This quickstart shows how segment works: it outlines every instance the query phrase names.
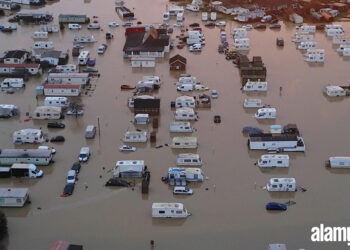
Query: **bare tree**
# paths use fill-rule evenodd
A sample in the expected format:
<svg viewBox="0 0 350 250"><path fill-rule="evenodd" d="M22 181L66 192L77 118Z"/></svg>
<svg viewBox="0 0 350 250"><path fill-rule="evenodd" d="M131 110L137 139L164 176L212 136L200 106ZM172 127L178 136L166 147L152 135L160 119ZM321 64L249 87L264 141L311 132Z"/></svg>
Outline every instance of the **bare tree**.
<svg viewBox="0 0 350 250"><path fill-rule="evenodd" d="M75 101L71 101L69 105L69 111L70 109L73 113L73 115L74 113L77 119L78 116L78 112L82 110L83 110L84 105L82 103Z"/></svg>

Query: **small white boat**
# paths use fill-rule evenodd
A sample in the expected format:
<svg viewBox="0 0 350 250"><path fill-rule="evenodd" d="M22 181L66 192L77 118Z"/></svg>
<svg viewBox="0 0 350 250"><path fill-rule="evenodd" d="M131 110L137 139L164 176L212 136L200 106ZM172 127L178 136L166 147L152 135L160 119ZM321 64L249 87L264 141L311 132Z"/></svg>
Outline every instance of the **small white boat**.
<svg viewBox="0 0 350 250"><path fill-rule="evenodd" d="M96 41L93 36L75 36L73 39L73 43L92 43L96 42Z"/></svg>

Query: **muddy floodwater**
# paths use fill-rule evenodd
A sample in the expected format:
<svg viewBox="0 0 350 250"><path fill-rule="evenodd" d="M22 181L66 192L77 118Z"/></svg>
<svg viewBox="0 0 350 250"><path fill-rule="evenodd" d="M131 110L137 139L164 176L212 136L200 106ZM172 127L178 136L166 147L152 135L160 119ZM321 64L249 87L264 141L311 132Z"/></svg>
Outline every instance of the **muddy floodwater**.
<svg viewBox="0 0 350 250"><path fill-rule="evenodd" d="M84 249L150 249L150 240L155 240L155 249L266 249L269 243L286 243L289 249L347 249L347 243L312 243L310 228L321 223L332 226L347 226L350 222L349 208L350 200L350 170L330 171L323 166L329 156L349 156L350 97L331 99L324 96L322 89L326 84L343 85L350 83L349 76L350 62L343 59L323 32L317 31L315 37L319 48L325 48L326 59L324 63L311 65L305 62L301 53L291 40L295 30L292 23L283 24L280 32L267 29L263 31L253 30L248 32L251 46L248 56L261 56L267 68L267 79L269 86L267 93L248 95L257 98L277 109L277 120L260 122L253 118L254 111L243 110L243 102L247 95L240 90L241 86L238 69L217 52L220 39L220 28L203 28L206 44L201 53L191 55L187 48L171 50L170 57L178 53L187 58L187 73L197 77L206 86L217 91L220 97L212 101L212 109L198 109L199 121L193 123L199 143L199 149L187 151L199 153L204 162L202 169L207 179L202 183L189 185L194 191L194 195L186 197L174 197L171 189L161 181L161 177L166 175L168 168L176 165L176 155L185 150L173 150L169 147L155 148L156 145L171 144L169 126L174 116L169 104L179 95L174 84L179 76L178 72L169 72L168 55L163 59L157 59L155 69L132 69L130 61L122 58L122 50L125 41L124 28L108 28L109 21L122 22L115 12L113 0L90 1L74 0L51 3L40 9L54 14L54 24L58 22L58 14L85 14L98 17L103 30L86 30L86 24L81 32L67 30L49 35L49 40L54 42L55 49L66 51L72 49L72 39L75 34L92 34L99 42L86 46L95 60L102 77L92 80L92 85L80 98L84 106L85 114L81 117L67 117L62 121L67 125L64 130L46 129L47 121L24 121L27 112L32 113L37 105L43 104L43 98L35 99L35 87L43 81L45 76L31 78L26 84L26 88L11 94L0 93L0 103L18 105L21 112L19 117L0 121L0 148L30 148L35 146L28 145L14 146L11 135L17 129L41 127L48 137L64 135L66 142L53 144L57 151L54 164L40 167L45 173L42 179L0 179L0 187L29 187L32 203L22 208L4 209L8 219L9 235L7 249L48 249L53 241L63 239L72 243L84 245ZM119 90L121 84L134 84L144 76L153 74L161 77L163 85L154 95L161 97L161 112L156 144L132 144L138 148L136 152L124 153L117 150L122 144L121 138L127 130L134 130L133 114L127 106L127 100L133 93ZM286 169L261 170L254 164L264 152L250 152L247 146L247 138L241 134L242 127L248 125L262 127L266 132L273 123L283 125L296 122L306 143L306 153L290 153L290 167ZM135 188L108 188L103 185L111 176L116 160L144 160L152 174L148 195L142 195L140 182L136 181ZM127 0L125 6L133 10L137 19L145 24L160 23L167 4L166 0ZM36 25L20 25L14 33L0 33L1 51L20 48L31 49L33 42L31 35L40 28ZM88 145L93 153L87 164L83 164L73 196L61 198L67 172L78 156L80 147ZM186 219L151 219L151 207L153 202L182 202L192 215ZM298 185L306 188L308 192L284 193L270 193L262 189L271 177L295 177ZM297 205L290 206L286 212L267 212L264 205L271 201L284 202L294 200ZM100 121L100 136L88 141L84 138L85 127L90 124L97 125L98 117ZM185 24L201 21L201 13L185 12ZM108 48L104 56L97 55L97 47L102 43L108 43ZM280 49L276 45L276 37L283 37L286 45ZM109 29L115 38L106 42L105 33ZM213 115L221 115L222 124L214 124ZM228 34L238 23L228 23L225 30ZM342 23L346 33L350 33L350 23ZM180 33L180 29L174 28L173 40ZM6 24L8 17L0 17L0 24ZM70 57L70 62L77 64L77 58ZM150 124L145 130L153 131ZM175 23L174 17L169 23Z"/></svg>

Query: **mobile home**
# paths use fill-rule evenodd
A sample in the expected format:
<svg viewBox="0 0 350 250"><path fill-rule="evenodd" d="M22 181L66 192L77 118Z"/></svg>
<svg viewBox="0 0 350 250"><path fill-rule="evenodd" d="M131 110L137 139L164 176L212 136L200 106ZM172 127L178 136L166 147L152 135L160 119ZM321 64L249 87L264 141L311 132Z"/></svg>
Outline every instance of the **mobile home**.
<svg viewBox="0 0 350 250"><path fill-rule="evenodd" d="M342 56L346 57L350 56L350 48L344 48L343 53L342 51Z"/></svg>
<svg viewBox="0 0 350 250"><path fill-rule="evenodd" d="M0 188L0 207L23 207L29 200L29 189L27 188L17 188L10 187L6 188Z"/></svg>
<svg viewBox="0 0 350 250"><path fill-rule="evenodd" d="M301 50L314 49L317 47L317 43L312 41L310 42L301 42L297 47L297 49Z"/></svg>
<svg viewBox="0 0 350 250"><path fill-rule="evenodd" d="M185 218L189 216L190 216L190 214L187 210L182 203L152 203L152 217L155 218Z"/></svg>
<svg viewBox="0 0 350 250"><path fill-rule="evenodd" d="M276 109L274 108L260 108L262 109L258 109L254 116L257 119L275 119L276 117Z"/></svg>
<svg viewBox="0 0 350 250"><path fill-rule="evenodd" d="M54 47L53 42L48 42L40 41L36 41L38 42L34 42L33 49L53 49Z"/></svg>
<svg viewBox="0 0 350 250"><path fill-rule="evenodd" d="M192 133L193 132L193 128L191 126L190 122L172 122L170 125L170 132L188 133Z"/></svg>
<svg viewBox="0 0 350 250"><path fill-rule="evenodd" d="M337 157L330 157L328 161L326 163L327 166L333 168L350 168L350 157L341 157L335 156Z"/></svg>
<svg viewBox="0 0 350 250"><path fill-rule="evenodd" d="M78 61L79 65L86 65L88 62L90 58L90 55L89 51L83 50L85 51L81 51L78 57Z"/></svg>
<svg viewBox="0 0 350 250"><path fill-rule="evenodd" d="M17 106L10 104L0 104L0 117L10 117L15 116L19 114L19 108Z"/></svg>
<svg viewBox="0 0 350 250"><path fill-rule="evenodd" d="M33 119L60 119L64 118L61 107L47 106L38 106L33 113Z"/></svg>
<svg viewBox="0 0 350 250"><path fill-rule="evenodd" d="M25 86L23 78L7 78L3 80L1 84L1 88L21 88Z"/></svg>
<svg viewBox="0 0 350 250"><path fill-rule="evenodd" d="M89 74L87 73L49 73L47 79L47 83L50 84L78 84L83 86L89 83Z"/></svg>
<svg viewBox="0 0 350 250"><path fill-rule="evenodd" d="M7 165L5 166L11 165L15 163L31 163L37 165L48 165L52 160L52 153L51 149L45 150L47 149L4 149L0 151L0 165Z"/></svg>
<svg viewBox="0 0 350 250"><path fill-rule="evenodd" d="M343 53L345 49L349 49L350 48L350 44L340 44L338 48L337 47L337 52L342 53Z"/></svg>
<svg viewBox="0 0 350 250"><path fill-rule="evenodd" d="M312 25L303 25L301 26L297 26L296 29L298 31L313 33L317 32L316 31L316 26Z"/></svg>
<svg viewBox="0 0 350 250"><path fill-rule="evenodd" d="M250 135L250 138L248 140L248 144L250 149L253 150L257 150L278 151L286 151L305 152L306 147L303 138L299 136L293 135L280 135L264 134L260 134L258 135Z"/></svg>
<svg viewBox="0 0 350 250"><path fill-rule="evenodd" d="M342 87L338 86L329 85L324 87L323 92L327 95L331 97L344 96L346 96L347 92Z"/></svg>
<svg viewBox="0 0 350 250"><path fill-rule="evenodd" d="M234 46L236 50L248 50L250 49L250 45L249 38L238 38L234 39L233 47Z"/></svg>
<svg viewBox="0 0 350 250"><path fill-rule="evenodd" d="M200 154L194 154L189 153L185 154L179 154L177 157L177 165L184 166L202 166L202 161L199 155Z"/></svg>
<svg viewBox="0 0 350 250"><path fill-rule="evenodd" d="M28 129L24 129L16 131L13 134L13 143L18 144L29 143L33 143L35 144L44 142L45 140L43 136L43 132L39 129L26 128Z"/></svg>
<svg viewBox="0 0 350 250"><path fill-rule="evenodd" d="M175 112L175 120L183 120L181 121L191 120L195 121L198 120L196 113L192 108L177 108Z"/></svg>
<svg viewBox="0 0 350 250"><path fill-rule="evenodd" d="M171 16L175 16L179 13L183 13L184 11L184 7L180 6L169 6L169 13Z"/></svg>
<svg viewBox="0 0 350 250"><path fill-rule="evenodd" d="M210 15L210 20L212 21L216 21L217 16L216 13L217 12L211 12Z"/></svg>
<svg viewBox="0 0 350 250"><path fill-rule="evenodd" d="M294 39L292 41L296 43L305 42L310 42L314 41L314 36L311 34L296 34Z"/></svg>
<svg viewBox="0 0 350 250"><path fill-rule="evenodd" d="M79 96L81 91L81 85L77 84L45 84L44 87L44 95L47 96Z"/></svg>
<svg viewBox="0 0 350 250"><path fill-rule="evenodd" d="M268 191L287 191L292 192L296 191L296 182L295 178L271 178L269 182L266 187Z"/></svg>
<svg viewBox="0 0 350 250"><path fill-rule="evenodd" d="M177 14L176 20L179 21L183 21L184 17L184 13L182 12L181 12Z"/></svg>
<svg viewBox="0 0 350 250"><path fill-rule="evenodd" d="M48 37L48 32L44 32L38 31L36 33L35 31L32 37L34 39L47 39Z"/></svg>
<svg viewBox="0 0 350 250"><path fill-rule="evenodd" d="M200 10L199 6L190 4L187 4L186 9L194 12L198 12Z"/></svg>
<svg viewBox="0 0 350 250"><path fill-rule="evenodd" d="M123 142L133 142L137 143L142 142L147 142L147 132L145 131L130 131L126 132L123 138Z"/></svg>
<svg viewBox="0 0 350 250"><path fill-rule="evenodd" d="M345 32L344 34L344 30L338 29L329 29L326 31L326 35L329 37L340 36L344 36Z"/></svg>
<svg viewBox="0 0 350 250"><path fill-rule="evenodd" d="M202 12L202 21L207 21L208 19L208 13L206 12Z"/></svg>
<svg viewBox="0 0 350 250"><path fill-rule="evenodd" d="M194 149L198 147L197 138L195 137L174 137L172 140L171 148L190 149Z"/></svg>
<svg viewBox="0 0 350 250"><path fill-rule="evenodd" d="M170 180L179 179L184 179L187 181L203 181L204 177L200 168L169 168L168 173L168 178L170 182Z"/></svg>
<svg viewBox="0 0 350 250"><path fill-rule="evenodd" d="M263 108L265 106L262 102L261 99L245 99L243 104L244 108Z"/></svg>
<svg viewBox="0 0 350 250"><path fill-rule="evenodd" d="M56 70L62 73L78 73L79 71L78 67L76 66L78 65L72 64L68 64L66 65L60 65L56 66Z"/></svg>
<svg viewBox="0 0 350 250"><path fill-rule="evenodd" d="M272 154L268 154L266 155L262 155L258 162L258 166L262 168L271 167L289 167L289 156L287 155Z"/></svg>
<svg viewBox="0 0 350 250"><path fill-rule="evenodd" d="M149 123L149 114L136 114L134 119L134 123L137 124L141 125L145 125Z"/></svg>
<svg viewBox="0 0 350 250"><path fill-rule="evenodd" d="M189 96L179 96L181 97L177 97L175 101L175 107L178 108L182 108L186 107L191 108L195 108L196 106L196 102L194 98L195 97ZM191 84L190 86L192 86Z"/></svg>
<svg viewBox="0 0 350 250"><path fill-rule="evenodd" d="M159 76L143 76L142 80L145 81L150 81L155 82L153 83L157 85L161 85L161 83L162 83Z"/></svg>
<svg viewBox="0 0 350 250"><path fill-rule="evenodd" d="M44 101L44 105L46 106L61 107L65 108L69 106L69 102L67 98L65 97L46 97Z"/></svg>
<svg viewBox="0 0 350 250"><path fill-rule="evenodd" d="M252 81L248 79L248 80L244 86L243 89L245 91L267 91L268 86L266 81Z"/></svg>
<svg viewBox="0 0 350 250"><path fill-rule="evenodd" d="M334 36L332 40L333 45L334 44L337 44L342 45L340 44L350 45L350 37L338 36Z"/></svg>
<svg viewBox="0 0 350 250"><path fill-rule="evenodd" d="M114 171L114 175L115 177L132 178L141 178L143 175L145 169L145 165L143 160L124 160L120 161L117 161L115 167Z"/></svg>

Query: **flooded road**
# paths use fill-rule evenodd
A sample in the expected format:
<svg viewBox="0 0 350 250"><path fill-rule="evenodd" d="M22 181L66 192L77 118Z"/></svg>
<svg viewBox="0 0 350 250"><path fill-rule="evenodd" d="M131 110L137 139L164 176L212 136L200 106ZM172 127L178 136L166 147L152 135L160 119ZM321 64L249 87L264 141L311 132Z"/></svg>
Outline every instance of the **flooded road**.
<svg viewBox="0 0 350 250"><path fill-rule="evenodd" d="M135 144L137 151L132 153L121 153L118 149L125 131L134 129L133 116L126 104L132 93L120 90L120 85L126 83L133 85L145 75L159 75L164 84L155 95L161 97L161 112L156 145L170 144L169 126L174 116L169 104L179 95L174 84L179 76L179 72L170 72L168 63L169 55L157 61L155 69L132 69L129 60L123 60L122 53L125 39L123 27L107 28L108 21L122 22L116 14L113 1L66 1L62 0L40 9L53 13L56 25L58 14L86 14L91 17L97 15L104 31L88 31L85 25L82 31L68 31L49 35L49 40L54 42L55 49L66 50L71 48L74 34L92 34L99 42L85 46L97 60L97 66L102 76L92 83L91 91L81 97L85 112L83 118L67 117L62 121L67 125L64 130L47 130L45 121L24 122L27 112L32 113L37 105L43 103L43 98L35 99L35 87L44 81L44 77L30 79L25 88L11 95L0 93L0 103L19 105L21 117L0 121L1 148L13 148L12 137L13 131L24 128L42 128L49 137L60 135L66 136L66 142L53 145L57 151L54 164L42 167L45 176L38 180L1 179L0 186L29 187L32 204L20 209L3 209L8 217L9 231L8 249L47 249L54 240L63 239L72 243L84 245L84 249L150 249L150 240L154 240L157 249L267 249L268 243L286 243L289 249L346 249L346 243L315 244L310 241L310 228L321 223L332 226L346 226L350 224L349 207L349 170L335 171L326 170L323 163L331 156L350 156L348 130L350 123L349 111L350 98L330 99L323 96L322 87L328 84L340 85L349 83L349 62L340 57L323 32L317 32L315 38L319 48L325 48L327 61L321 66L307 64L291 40L295 30L292 24L283 24L281 31L248 31L251 49L247 56L261 56L267 68L267 79L269 86L267 94L250 96L261 98L263 102L277 108L277 120L259 122L252 117L254 112L243 110L243 102L247 95L242 93L238 69L216 52L221 36L218 28L203 28L206 44L201 54L190 54L186 48L179 50L174 47L169 56L179 53L187 58L187 73L197 77L205 86L218 91L219 98L212 101L212 110L198 109L199 121L193 123L199 143L197 151L205 163L202 169L208 179L202 183L189 185L196 193L189 197L174 197L170 188L161 182L161 177L166 175L168 168L176 165L176 154L184 151L172 150L168 147L157 149L152 144ZM288 170L261 170L254 164L264 152L249 152L247 145L247 138L241 134L242 127L248 125L262 127L266 132L271 124L297 123L306 144L306 153L289 153L291 160ZM107 188L103 185L112 175L111 171L116 160L144 160L152 174L149 195L142 195L139 181L134 188ZM124 5L133 10L137 19L145 24L162 22L162 14L165 10L167 2L163 0L130 0ZM86 145L92 149L92 156L87 164L83 164L73 196L66 198L59 197L63 189L67 172L78 156L80 148ZM33 43L31 36L40 26L22 25L12 34L0 33L1 50L24 48L29 50ZM193 215L185 220L151 219L151 206L153 202L175 202L182 202ZM261 188L272 177L295 177L298 185L305 187L308 191L288 194L271 194ZM266 212L265 206L268 201L285 202L292 199L296 204L283 213ZM93 140L86 141L84 137L85 127L90 124L96 125L99 117L102 133ZM115 39L107 41L108 49L103 56L97 56L97 47L102 43L106 43L104 35L106 30L111 30ZM200 13L185 13L185 24L200 22ZM285 48L276 48L276 36L285 39ZM221 115L222 124L213 124L213 115ZM227 33L239 24L233 23L226 26ZM350 24L341 23L349 34ZM181 31L174 28L173 40ZM77 58L70 58L70 62L77 64ZM5 23L7 18L1 17L0 23ZM26 149L32 146L15 146ZM150 124L146 131L153 131Z"/></svg>

